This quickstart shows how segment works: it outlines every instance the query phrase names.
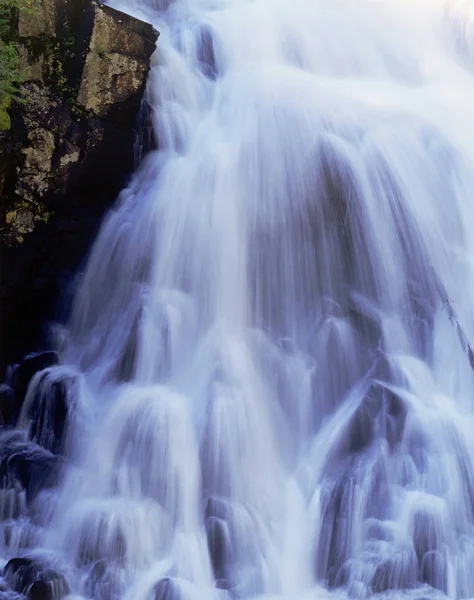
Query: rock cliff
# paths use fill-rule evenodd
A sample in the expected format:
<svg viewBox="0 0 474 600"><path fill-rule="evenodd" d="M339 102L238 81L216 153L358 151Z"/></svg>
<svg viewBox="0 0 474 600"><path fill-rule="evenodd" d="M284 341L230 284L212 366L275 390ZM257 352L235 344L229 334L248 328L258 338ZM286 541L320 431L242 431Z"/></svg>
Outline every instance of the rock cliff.
<svg viewBox="0 0 474 600"><path fill-rule="evenodd" d="M55 318L62 292L70 284L75 271L87 252L105 210L111 205L133 169L136 132L148 69L158 34L151 26L102 4L89 0L39 0L35 11L12 12L12 31L26 75L21 102L13 104L10 113L12 127L0 135L0 368L28 351L47 345L47 332L42 328L50 319Z"/></svg>

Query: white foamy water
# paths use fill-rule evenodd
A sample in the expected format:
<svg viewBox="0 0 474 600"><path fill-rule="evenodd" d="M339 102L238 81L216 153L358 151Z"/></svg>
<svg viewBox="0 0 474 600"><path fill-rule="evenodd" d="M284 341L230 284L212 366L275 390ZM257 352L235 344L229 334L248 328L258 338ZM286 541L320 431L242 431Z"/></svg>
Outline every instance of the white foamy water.
<svg viewBox="0 0 474 600"><path fill-rule="evenodd" d="M103 225L77 293L60 367L35 378L20 423L26 423L37 396L44 408L55 378L74 381L75 409L68 412L68 467L62 487L41 508L45 525L36 545L63 561L73 594L99 600L210 600L219 599L304 600L367 595L474 598L474 369L474 234L474 3L467 0L174 0L117 0L113 6L153 23L161 33L148 84L147 97L159 150L149 153ZM23 513L24 498L11 496L6 511ZM51 437L37 432L35 439L52 449Z"/></svg>

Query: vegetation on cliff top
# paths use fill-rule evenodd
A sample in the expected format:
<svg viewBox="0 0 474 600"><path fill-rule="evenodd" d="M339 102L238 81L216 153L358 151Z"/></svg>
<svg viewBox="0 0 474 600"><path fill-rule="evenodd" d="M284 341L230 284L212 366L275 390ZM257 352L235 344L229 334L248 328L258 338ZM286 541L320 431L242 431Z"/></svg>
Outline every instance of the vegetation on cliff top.
<svg viewBox="0 0 474 600"><path fill-rule="evenodd" d="M0 131L4 131L9 129L11 125L10 117L8 113L8 110L13 100L18 97L19 89L25 78L25 74L21 67L19 53L17 45L11 38L11 31L12 9L30 11L34 11L34 0L0 0Z"/></svg>

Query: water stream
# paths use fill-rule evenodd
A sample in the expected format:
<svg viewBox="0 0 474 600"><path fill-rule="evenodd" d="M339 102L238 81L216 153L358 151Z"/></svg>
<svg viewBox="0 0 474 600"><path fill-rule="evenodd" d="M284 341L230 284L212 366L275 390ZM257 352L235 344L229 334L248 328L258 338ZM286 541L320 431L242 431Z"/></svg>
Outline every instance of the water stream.
<svg viewBox="0 0 474 600"><path fill-rule="evenodd" d="M61 344L61 365L38 374L31 384L19 425L46 449L56 451L54 400L58 386L68 390L67 433L60 444L68 465L61 487L39 495L33 517L22 516L23 496L1 500L11 512L9 541L2 548L5 560L27 547L61 565L74 595L97 600L180 600L365 598L369 596L474 598L474 306L474 4L467 0L175 0L116 0L114 6L153 23L161 33L146 91L151 123L160 147L148 153L104 223L78 287L72 315ZM31 426L31 414L40 415L40 425Z"/></svg>

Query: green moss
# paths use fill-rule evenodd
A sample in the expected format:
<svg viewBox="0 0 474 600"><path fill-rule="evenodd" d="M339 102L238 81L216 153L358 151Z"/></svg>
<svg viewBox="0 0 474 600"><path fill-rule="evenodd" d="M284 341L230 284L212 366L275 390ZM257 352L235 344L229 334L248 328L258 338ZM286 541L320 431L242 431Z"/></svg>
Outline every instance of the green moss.
<svg viewBox="0 0 474 600"><path fill-rule="evenodd" d="M8 113L5 109L0 108L0 131L8 131L11 127L11 121L10 117Z"/></svg>
<svg viewBox="0 0 474 600"><path fill-rule="evenodd" d="M4 96L0 98L0 131L8 131L11 127L11 120L9 115L8 110L11 104L11 98L5 94Z"/></svg>
<svg viewBox="0 0 474 600"><path fill-rule="evenodd" d="M18 98L21 85L25 80L26 74L25 70L21 68L20 62L20 58L17 44L12 39L12 29L11 25L13 9L20 10L25 10L34 13L35 9L34 0L0 0L0 130L8 130L11 126L10 118L8 114L8 110L14 100Z"/></svg>

